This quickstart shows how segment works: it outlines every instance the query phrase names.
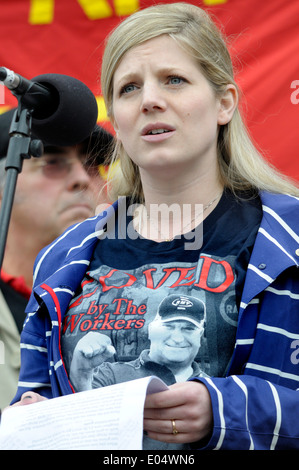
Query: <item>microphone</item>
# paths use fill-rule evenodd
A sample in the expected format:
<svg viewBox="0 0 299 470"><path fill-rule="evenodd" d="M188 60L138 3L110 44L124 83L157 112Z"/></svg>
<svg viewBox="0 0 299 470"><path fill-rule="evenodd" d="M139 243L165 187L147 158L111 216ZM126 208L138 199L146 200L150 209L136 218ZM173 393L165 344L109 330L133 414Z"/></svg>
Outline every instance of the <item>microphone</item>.
<svg viewBox="0 0 299 470"><path fill-rule="evenodd" d="M17 98L22 107L26 108L32 112L32 132L45 144L57 146L71 146L81 142L91 136L97 121L98 112L97 103L95 97L91 91L84 83L70 76L59 74L48 74L40 75L29 80L4 67L0 67L0 79L4 84Z"/></svg>

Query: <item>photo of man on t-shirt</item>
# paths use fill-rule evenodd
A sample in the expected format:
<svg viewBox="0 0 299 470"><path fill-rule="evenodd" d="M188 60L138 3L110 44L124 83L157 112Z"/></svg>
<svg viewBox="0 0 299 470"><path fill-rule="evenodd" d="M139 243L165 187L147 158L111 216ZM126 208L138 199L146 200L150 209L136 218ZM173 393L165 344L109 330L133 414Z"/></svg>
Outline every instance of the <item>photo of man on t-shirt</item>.
<svg viewBox="0 0 299 470"><path fill-rule="evenodd" d="M110 339L107 335L91 331L78 342L74 352L70 370L70 378L73 384L78 391L110 385L151 375L155 375L161 378L169 385L176 382L184 381L193 376L207 376L194 360L199 350L204 329L205 315L205 304L197 298L185 295L178 296L174 294L164 298L159 305L157 314L148 327L148 338L151 346L143 351L137 359L129 362L107 362L116 353Z"/></svg>

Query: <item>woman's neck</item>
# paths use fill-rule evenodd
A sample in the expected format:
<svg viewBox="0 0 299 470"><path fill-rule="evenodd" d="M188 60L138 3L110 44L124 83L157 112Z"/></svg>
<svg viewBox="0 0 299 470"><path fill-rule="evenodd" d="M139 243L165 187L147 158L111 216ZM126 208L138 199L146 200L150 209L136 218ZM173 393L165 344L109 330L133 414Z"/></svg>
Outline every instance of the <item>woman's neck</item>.
<svg viewBox="0 0 299 470"><path fill-rule="evenodd" d="M208 205L212 199L216 197L223 192L223 186L219 178L215 176L212 178L197 177L186 181L175 180L160 182L156 180L152 181L143 182L144 204L147 209L150 209L150 205L159 205L163 204L169 207L172 205L176 204L182 207L187 204L194 207L197 204Z"/></svg>
<svg viewBox="0 0 299 470"><path fill-rule="evenodd" d="M144 237L159 241L171 240L176 236L189 232L201 223L205 217L211 213L216 206L220 199L223 191L223 187L218 178L199 177L185 181L178 179L171 181L167 181L162 184L157 180L151 181L147 179L143 186L145 202L135 215L135 229Z"/></svg>

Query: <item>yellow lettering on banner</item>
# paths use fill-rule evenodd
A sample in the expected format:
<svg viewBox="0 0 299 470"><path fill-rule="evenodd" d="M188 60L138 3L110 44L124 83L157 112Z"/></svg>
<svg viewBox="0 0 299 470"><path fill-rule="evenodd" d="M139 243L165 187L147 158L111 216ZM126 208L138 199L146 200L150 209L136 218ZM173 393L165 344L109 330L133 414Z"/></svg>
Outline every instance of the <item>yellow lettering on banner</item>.
<svg viewBox="0 0 299 470"><path fill-rule="evenodd" d="M227 3L228 0L203 0L203 3L208 6L210 6L220 4Z"/></svg>
<svg viewBox="0 0 299 470"><path fill-rule="evenodd" d="M77 0L78 2L81 6L85 13L88 18L92 20L104 18L112 16L113 12L113 11L109 4L107 0Z"/></svg>
<svg viewBox="0 0 299 470"><path fill-rule="evenodd" d="M129 15L133 13L139 9L139 0L114 0L115 13L119 16L125 16Z"/></svg>
<svg viewBox="0 0 299 470"><path fill-rule="evenodd" d="M55 0L30 0L29 23L32 24L48 24L53 21L54 13L54 8Z"/></svg>
<svg viewBox="0 0 299 470"><path fill-rule="evenodd" d="M96 99L98 107L98 118L97 120L102 122L109 121L109 119L107 115L107 112L103 97L101 96L97 96Z"/></svg>
<svg viewBox="0 0 299 470"><path fill-rule="evenodd" d="M55 0L30 0L29 21L30 24L49 24L53 22L54 14ZM112 17L114 13L112 8L107 0L72 0L77 1L82 8L87 18L91 20L95 20L110 17ZM139 0L113 0L114 9L117 16L128 16L139 9ZM224 0L205 0L209 3L223 3Z"/></svg>

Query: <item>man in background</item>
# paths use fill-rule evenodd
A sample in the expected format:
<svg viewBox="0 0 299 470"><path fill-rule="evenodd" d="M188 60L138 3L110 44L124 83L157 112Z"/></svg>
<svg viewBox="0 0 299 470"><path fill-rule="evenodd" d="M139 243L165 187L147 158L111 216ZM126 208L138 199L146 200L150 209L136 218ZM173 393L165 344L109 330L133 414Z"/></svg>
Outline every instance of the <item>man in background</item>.
<svg viewBox="0 0 299 470"><path fill-rule="evenodd" d="M0 279L0 344L2 352L0 356L0 409L8 405L16 390L20 364L20 335L25 317L25 307L31 293L34 261L40 250L59 236L70 226L94 215L97 206L109 203L106 192L103 166L113 136L97 125L90 138L73 146L63 147L50 146L44 143L44 154L39 158L24 159L22 171L18 177ZM0 205L1 205L5 180L5 159L8 148L10 126L15 109L0 115Z"/></svg>

